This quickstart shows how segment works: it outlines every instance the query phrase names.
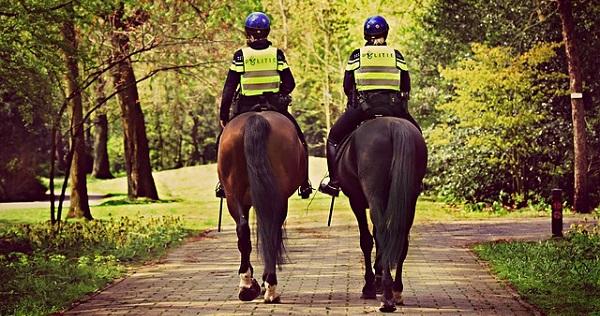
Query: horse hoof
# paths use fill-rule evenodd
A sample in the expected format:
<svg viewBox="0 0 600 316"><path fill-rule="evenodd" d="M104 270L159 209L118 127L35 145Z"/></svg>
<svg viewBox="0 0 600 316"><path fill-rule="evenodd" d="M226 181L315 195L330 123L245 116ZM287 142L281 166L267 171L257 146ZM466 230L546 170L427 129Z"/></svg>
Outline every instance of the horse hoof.
<svg viewBox="0 0 600 316"><path fill-rule="evenodd" d="M270 298L266 298L264 299L264 303L271 304L280 304L281 302L280 296L275 296L277 297Z"/></svg>
<svg viewBox="0 0 600 316"><path fill-rule="evenodd" d="M404 305L403 297L402 296L402 292L393 291L393 295L395 304L398 305Z"/></svg>
<svg viewBox="0 0 600 316"><path fill-rule="evenodd" d="M394 312L396 309L395 305L393 304L386 303L382 302L380 308L378 309L382 312L386 313L390 312Z"/></svg>
<svg viewBox="0 0 600 316"><path fill-rule="evenodd" d="M370 285L365 285L362 290L361 300L362 299L376 299L376 290L373 284Z"/></svg>
<svg viewBox="0 0 600 316"><path fill-rule="evenodd" d="M277 291L277 285L271 285L267 283L269 282L265 282L266 291L264 295L264 303L267 303L276 304L280 303L280 295Z"/></svg>
<svg viewBox="0 0 600 316"><path fill-rule="evenodd" d="M252 279L252 284L250 288L240 287L238 296L241 301L251 301L258 297L259 296L261 291L260 287L258 283L255 279Z"/></svg>

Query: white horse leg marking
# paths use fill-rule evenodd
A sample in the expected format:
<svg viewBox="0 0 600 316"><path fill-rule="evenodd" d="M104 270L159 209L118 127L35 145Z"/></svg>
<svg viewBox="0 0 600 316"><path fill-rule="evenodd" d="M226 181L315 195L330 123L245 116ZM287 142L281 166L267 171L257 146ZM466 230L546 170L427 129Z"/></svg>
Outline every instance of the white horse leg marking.
<svg viewBox="0 0 600 316"><path fill-rule="evenodd" d="M248 269L245 273L241 273L239 274L240 278L239 288L241 289L244 288L251 288L252 284L252 274L250 268L248 268Z"/></svg>
<svg viewBox="0 0 600 316"><path fill-rule="evenodd" d="M397 305L404 305L403 301L402 292L393 291L393 297L396 304Z"/></svg>
<svg viewBox="0 0 600 316"><path fill-rule="evenodd" d="M277 285L273 285L267 284L269 283L265 281L265 288L266 288L264 296L264 301L267 302L278 302L280 296L281 295L277 293L276 289Z"/></svg>

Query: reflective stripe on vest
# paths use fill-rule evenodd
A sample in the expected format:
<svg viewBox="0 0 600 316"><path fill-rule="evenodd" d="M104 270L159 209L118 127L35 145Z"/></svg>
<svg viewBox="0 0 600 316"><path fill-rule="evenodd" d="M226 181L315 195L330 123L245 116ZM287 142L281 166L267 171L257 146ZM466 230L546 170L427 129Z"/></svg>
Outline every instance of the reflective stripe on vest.
<svg viewBox="0 0 600 316"><path fill-rule="evenodd" d="M260 95L267 92L279 92L280 77L278 72L277 49L278 48L270 47L260 50L253 49L249 47L242 48L242 52L244 63L244 72L242 73L240 82L241 86L241 94L245 96L253 96Z"/></svg>
<svg viewBox="0 0 600 316"><path fill-rule="evenodd" d="M354 72L357 91L363 91L381 89L400 91L400 70L397 65L395 50L393 48L385 46L366 46L360 48L360 66Z"/></svg>

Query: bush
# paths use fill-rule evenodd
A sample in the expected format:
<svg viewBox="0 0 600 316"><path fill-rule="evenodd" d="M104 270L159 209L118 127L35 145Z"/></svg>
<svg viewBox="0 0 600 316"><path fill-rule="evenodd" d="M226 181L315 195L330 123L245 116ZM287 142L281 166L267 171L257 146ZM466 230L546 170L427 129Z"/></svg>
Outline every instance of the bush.
<svg viewBox="0 0 600 316"><path fill-rule="evenodd" d="M134 263L149 259L163 254L166 248L181 241L187 233L180 219L171 217L130 219L126 217L104 221L74 222L63 223L60 229L47 223L16 226L0 233L0 273L3 277L3 281L0 285L0 314L37 314L44 315L58 310L84 294L100 288L124 272L124 262Z"/></svg>
<svg viewBox="0 0 600 316"><path fill-rule="evenodd" d="M556 110L565 102L565 74L549 71L547 65L555 56L556 44L547 43L537 45L527 52L519 55L507 47L488 47L478 44L472 46L473 55L458 62L455 66L440 70L443 78L452 85L454 92L449 101L438 106L441 117L426 134L430 151L429 175L426 179L426 188L438 194L460 202L474 203L483 202L490 204L497 201L510 208L526 206L531 199L536 204L540 199L549 197L551 189L560 183L564 189L573 187L570 181L572 156L564 154L571 152L572 141L564 131L571 130L569 118Z"/></svg>

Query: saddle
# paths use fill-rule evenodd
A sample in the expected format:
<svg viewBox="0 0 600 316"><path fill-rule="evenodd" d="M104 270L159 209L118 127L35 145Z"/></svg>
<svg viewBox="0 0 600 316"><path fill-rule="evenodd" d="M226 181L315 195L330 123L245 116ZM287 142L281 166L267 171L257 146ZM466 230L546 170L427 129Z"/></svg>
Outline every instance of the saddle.
<svg viewBox="0 0 600 316"><path fill-rule="evenodd" d="M253 111L257 112L270 110L280 112L286 111L288 106L291 104L291 95L282 95L278 93L270 93L259 96L257 103L253 105L249 106L250 105L242 106L239 103L235 105L234 116L246 112Z"/></svg>
<svg viewBox="0 0 600 316"><path fill-rule="evenodd" d="M402 96L400 92L382 91L358 93L356 101L365 114L367 119L384 116L391 116L402 117L405 112L407 112L407 98Z"/></svg>

